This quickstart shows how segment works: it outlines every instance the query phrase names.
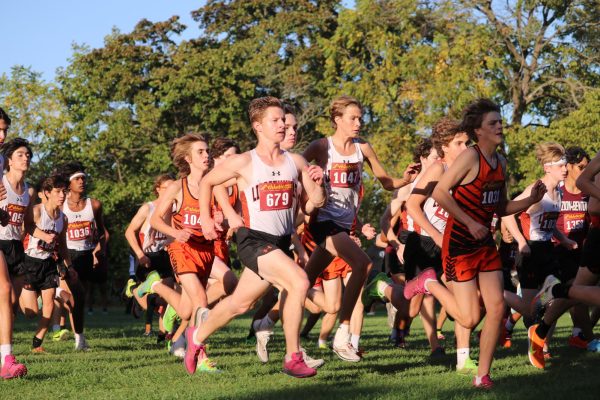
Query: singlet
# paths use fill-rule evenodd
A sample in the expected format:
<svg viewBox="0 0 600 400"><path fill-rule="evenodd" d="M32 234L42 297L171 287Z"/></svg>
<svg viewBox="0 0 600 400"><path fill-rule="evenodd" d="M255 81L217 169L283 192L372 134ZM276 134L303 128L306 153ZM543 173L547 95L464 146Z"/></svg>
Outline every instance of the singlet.
<svg viewBox="0 0 600 400"><path fill-rule="evenodd" d="M228 201L231 206L234 207L236 203L238 195L238 188L236 183L234 185L227 187L228 197ZM220 212L222 212L222 207L218 204L213 194L213 198L211 202L213 210L213 216ZM215 240L220 241L225 240L227 233L226 229L222 231L217 231L218 238Z"/></svg>
<svg viewBox="0 0 600 400"><path fill-rule="evenodd" d="M556 189L556 199L552 200L547 192L538 204L540 205L531 214L527 212L521 213L520 217L523 234L527 240L538 241L549 241L552 239L554 230L560 212L561 204L560 192Z"/></svg>
<svg viewBox="0 0 600 400"><path fill-rule="evenodd" d="M73 211L70 209L66 200L63 206L63 211L68 220L67 233L67 246L69 250L84 251L93 250L96 246L96 223L92 206L91 198L86 198L86 202L84 208L80 211Z"/></svg>
<svg viewBox="0 0 600 400"><path fill-rule="evenodd" d="M63 212L59 210L57 218L53 220L48 214L43 204L41 207L40 219L37 224L37 228L47 233L53 233L56 235L54 241L49 244L33 236L29 235L26 236L25 254L31 257L44 260L54 256L54 254L57 249L59 236L64 227L64 216Z"/></svg>
<svg viewBox="0 0 600 400"><path fill-rule="evenodd" d="M362 171L364 158L357 140L354 141L356 151L353 155L347 156L340 155L336 150L331 137L327 138L328 148L328 155L324 178L327 195L327 202L324 207L320 208L317 215L317 221L332 221L344 228L350 229L355 218L358 212Z"/></svg>
<svg viewBox="0 0 600 400"><path fill-rule="evenodd" d="M298 178L297 167L288 152L284 152L284 161L280 166L272 167L263 162L255 151L250 151L252 166L252 178L248 185L240 194L240 199L242 207L242 217L247 228L277 236L289 235L294 231L295 213L298 200L297 192Z"/></svg>
<svg viewBox="0 0 600 400"><path fill-rule="evenodd" d="M559 189L561 192L561 207L559 216L556 225L559 230L565 234L568 238L577 242L581 249L588 230L590 218L588 212L589 196L582 192L575 194L568 191L563 184Z"/></svg>
<svg viewBox="0 0 600 400"><path fill-rule="evenodd" d="M423 211L425 215L429 221L434 227L438 231L443 234L445 230L446 225L448 218L448 214L432 197L428 197L425 201L423 205ZM423 229L421 229L421 235L429 237L430 235ZM448 168L445 163L442 163L445 172Z"/></svg>
<svg viewBox="0 0 600 400"><path fill-rule="evenodd" d="M156 208L154 202L148 202L149 211L146 219L141 229L139 234L142 245L142 251L145 253L152 253L160 251L164 249L168 245L170 241L168 237L164 234L152 228L149 222Z"/></svg>
<svg viewBox="0 0 600 400"><path fill-rule="evenodd" d="M23 236L23 222L26 211L30 201L29 188L26 182L23 186L24 190L22 195L18 195L13 189L5 175L1 178L6 191L6 198L0 201L0 208L1 208L8 212L10 217L8 225L4 227L0 226L0 240L21 240Z"/></svg>
<svg viewBox="0 0 600 400"><path fill-rule="evenodd" d="M181 178L182 190L182 201L178 211L172 216L172 225L174 228L179 230L188 229L192 231L192 233L187 243L191 245L202 245L211 242L205 238L202 232L201 225L199 204L199 200L192 195L189 190L187 177Z"/></svg>
<svg viewBox="0 0 600 400"><path fill-rule="evenodd" d="M453 187L452 196L460 208L474 220L485 227L490 227L495 212L500 201L501 194L505 185L505 174L499 157L496 153L497 166L493 168L488 162L477 145L472 147L477 151L479 158L479 172L473 181ZM478 241L471 235L467 227L449 214L446 228L444 232L444 244L448 244L448 253L453 256L471 253L482 246L495 246L491 232L486 239Z"/></svg>

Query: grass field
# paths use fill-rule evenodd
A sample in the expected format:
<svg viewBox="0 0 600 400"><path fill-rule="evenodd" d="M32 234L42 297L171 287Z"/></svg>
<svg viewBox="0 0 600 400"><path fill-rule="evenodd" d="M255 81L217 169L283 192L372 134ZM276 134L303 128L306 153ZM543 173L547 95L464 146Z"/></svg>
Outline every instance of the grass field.
<svg viewBox="0 0 600 400"><path fill-rule="evenodd" d="M415 321L409 341L410 349L404 350L392 348L387 344L387 330L385 314L380 311L376 316L366 317L361 344L367 352L363 361L355 364L342 362L330 351L316 350L315 340L304 344L310 355L324 358L326 362L316 377L304 380L291 378L280 372L283 352L283 335L278 327L270 345L272 360L264 366L258 362L253 347L244 343L250 317L240 318L214 336L210 342L209 352L224 372L217 375L198 374L188 377L180 360L168 355L164 347L155 344L155 339L141 337L142 323L114 308L108 314L89 317L87 334L92 350L87 353L74 353L72 340L58 343L46 340L45 347L49 354L33 355L28 352L35 324L20 317L17 322L15 354L26 363L29 373L26 379L0 382L0 399L153 399L157 398L234 399L441 399L478 398L503 399L600 399L600 355L566 347L566 339L570 331L570 322L564 316L560 321L551 350L554 358L544 371L535 370L527 362L525 330L521 324L516 327L512 349L497 350L492 376L496 384L491 392L472 389L470 378L457 375L453 369L455 358L452 333L446 336L447 357L431 361L419 320Z"/></svg>

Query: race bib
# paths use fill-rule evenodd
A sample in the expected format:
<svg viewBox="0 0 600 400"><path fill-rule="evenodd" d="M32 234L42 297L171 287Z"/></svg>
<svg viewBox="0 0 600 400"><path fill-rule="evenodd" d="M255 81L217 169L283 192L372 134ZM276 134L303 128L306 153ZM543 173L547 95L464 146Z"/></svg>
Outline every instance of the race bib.
<svg viewBox="0 0 600 400"><path fill-rule="evenodd" d="M447 221L449 216L448 212L446 211L440 206L436 203L437 208L436 206L435 216L442 220Z"/></svg>
<svg viewBox="0 0 600 400"><path fill-rule="evenodd" d="M67 239L70 241L75 241L90 240L92 236L92 225L91 221L75 221L77 222L72 222L68 224L67 231Z"/></svg>
<svg viewBox="0 0 600 400"><path fill-rule="evenodd" d="M559 212L546 212L542 214L541 214L539 218L539 226L541 231L549 232L553 231L556 226L556 223L559 216Z"/></svg>
<svg viewBox="0 0 600 400"><path fill-rule="evenodd" d="M8 204L6 210L9 214L10 217L9 224L17 226L22 226L23 221L27 206L16 204Z"/></svg>
<svg viewBox="0 0 600 400"><path fill-rule="evenodd" d="M585 221L585 213L565 213L563 217L564 219L564 228L567 233L581 231L585 228L586 219Z"/></svg>
<svg viewBox="0 0 600 400"><path fill-rule="evenodd" d="M260 202L260 211L272 211L289 209L293 206L294 185L292 181L278 181L274 182L269 182L258 184L258 191Z"/></svg>
<svg viewBox="0 0 600 400"><path fill-rule="evenodd" d="M42 240L38 240L37 247L38 250L48 252L54 252L57 246L58 240L57 242L58 234L58 233L52 230L45 230L43 231L50 234L54 234L56 235L54 240L50 243L49 244Z"/></svg>
<svg viewBox="0 0 600 400"><path fill-rule="evenodd" d="M182 224L184 228L197 229L201 226L201 222L198 208L186 207L182 212Z"/></svg>
<svg viewBox="0 0 600 400"><path fill-rule="evenodd" d="M359 163L333 163L329 172L329 179L331 187L348 188L352 188L356 186L360 181L360 172Z"/></svg>

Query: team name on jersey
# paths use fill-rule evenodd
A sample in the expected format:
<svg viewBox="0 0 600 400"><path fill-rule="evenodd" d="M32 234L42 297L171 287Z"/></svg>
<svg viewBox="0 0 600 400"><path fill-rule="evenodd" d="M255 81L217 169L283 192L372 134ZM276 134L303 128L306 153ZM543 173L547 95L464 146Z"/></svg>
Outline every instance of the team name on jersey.
<svg viewBox="0 0 600 400"><path fill-rule="evenodd" d="M565 200L563 199L561 203L561 211L566 212L572 211L576 211L587 212L588 208L588 202L586 201L577 201Z"/></svg>
<svg viewBox="0 0 600 400"><path fill-rule="evenodd" d="M259 183L252 188L253 202L260 201L260 211L270 211L290 209L293 203L293 196L295 192L295 183L292 181L275 181Z"/></svg>

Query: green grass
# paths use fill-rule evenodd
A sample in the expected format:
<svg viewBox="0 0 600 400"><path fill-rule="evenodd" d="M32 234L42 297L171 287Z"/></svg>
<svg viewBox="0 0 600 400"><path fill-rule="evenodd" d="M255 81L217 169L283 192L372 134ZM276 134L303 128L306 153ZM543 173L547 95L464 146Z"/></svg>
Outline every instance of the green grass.
<svg viewBox="0 0 600 400"><path fill-rule="evenodd" d="M158 398L231 399L424 399L486 398L495 399L597 399L600 395L600 355L566 347L566 339L570 332L570 321L563 316L556 330L552 348L553 359L544 371L538 371L529 365L526 355L526 335L522 324L517 325L512 348L497 350L492 376L497 384L492 391L485 392L471 388L471 379L454 373L455 356L452 334L447 334L447 357L435 361L428 358L429 351L419 321L415 321L409 341L410 350L392 349L387 343L388 330L384 314L366 318L361 344L368 352L361 363L343 363L332 352L317 350L314 341L303 344L311 356L325 357L326 363L315 378L300 380L281 374L281 361L284 349L282 332L278 327L270 346L272 359L266 366L259 363L252 347L244 343L250 317L239 318L215 335L210 342L209 354L217 361L224 373L216 375L198 374L189 377L180 361L168 355L163 346L156 346L154 338L142 338L142 322L122 313L121 309L112 309L108 316L97 314L88 318L87 336L93 351L86 353L74 353L72 340L58 343L47 340L44 345L49 354L31 355L29 349L35 323L18 318L15 353L28 367L29 373L26 379L0 382L0 399L154 399ZM447 322L446 331L450 330L451 324ZM477 352L475 344L472 351Z"/></svg>

